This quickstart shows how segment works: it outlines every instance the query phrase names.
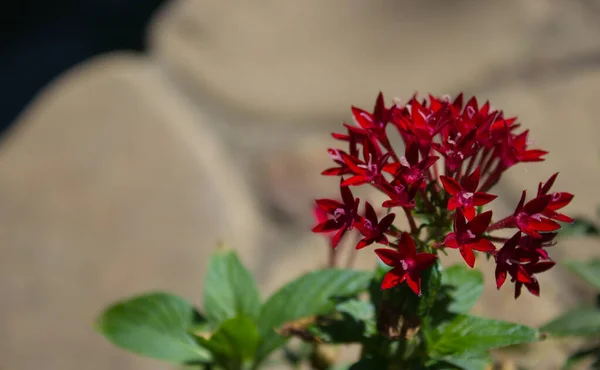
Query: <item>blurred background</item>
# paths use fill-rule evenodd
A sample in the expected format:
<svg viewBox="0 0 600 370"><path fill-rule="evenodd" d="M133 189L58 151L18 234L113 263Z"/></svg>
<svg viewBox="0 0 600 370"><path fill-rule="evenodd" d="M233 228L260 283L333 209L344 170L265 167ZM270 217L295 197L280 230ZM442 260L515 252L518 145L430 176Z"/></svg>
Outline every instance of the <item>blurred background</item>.
<svg viewBox="0 0 600 370"><path fill-rule="evenodd" d="M414 92L455 95L462 91L520 118L537 147L551 151L545 163L516 166L498 185L494 210L505 214L514 209L522 189L533 189L555 172L561 172L556 188L576 195L567 213L596 218L600 177L598 106L600 85L600 0L506 0L502 1L438 0L223 1L213 0L72 0L51 1L21 0L2 3L0 43L0 363L1 370L130 369L170 369L167 365L116 350L92 330L94 319L104 306L125 296L151 290L171 290L200 305L205 258L221 239L237 250L259 280L265 294L301 272L324 263L327 252L324 240L310 234L312 199L337 194L336 180L318 176L329 162L325 149L332 144L329 133L350 117L350 105L371 109L378 91L384 91L388 105L394 97L406 101ZM477 262L487 275L487 289L476 313L537 326L594 294L559 266L541 277L542 298L527 296L514 303L511 289L494 290L492 266L482 260ZM547 340L524 351L500 354L530 369L556 369L574 344ZM597 241L582 238L563 240L553 251L555 260L599 257ZM370 267L374 259L360 256L359 266Z"/></svg>

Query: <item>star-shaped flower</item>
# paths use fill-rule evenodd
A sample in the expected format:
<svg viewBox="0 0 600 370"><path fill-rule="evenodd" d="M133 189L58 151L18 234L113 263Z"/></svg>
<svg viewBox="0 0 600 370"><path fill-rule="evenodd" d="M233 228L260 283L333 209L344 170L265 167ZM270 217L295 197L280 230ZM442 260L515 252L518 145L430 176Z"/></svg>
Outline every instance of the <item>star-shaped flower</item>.
<svg viewBox="0 0 600 370"><path fill-rule="evenodd" d="M334 217L316 225L312 229L313 232L322 233L330 233L335 232L331 239L331 244L332 248L336 247L347 230L352 229L358 216L357 213L359 202L358 198L355 199L349 187L340 185L340 190L343 203L333 199L316 199L316 205L325 212Z"/></svg>
<svg viewBox="0 0 600 370"><path fill-rule="evenodd" d="M452 196L449 200L447 206L449 210L461 209L467 220L471 220L475 215L475 207L487 204L494 200L498 196L482 192L476 192L480 179L480 170L478 166L473 173L462 178L460 183L448 176L440 176L444 189Z"/></svg>
<svg viewBox="0 0 600 370"><path fill-rule="evenodd" d="M417 253L414 241L408 233L403 233L397 246L397 250L385 248L376 249L375 252L386 265L394 267L384 277L381 287L383 289L390 289L405 281L411 290L420 296L421 294L421 272L431 266L435 261L437 257L435 254L423 253Z"/></svg>
<svg viewBox="0 0 600 370"><path fill-rule="evenodd" d="M365 202L365 216L360 218L354 225L364 237L356 246L356 249L361 249L371 244L376 243L388 245L388 239L385 233L392 224L395 218L395 214L391 213L382 218L381 221L378 221L377 214L371 205L367 202Z"/></svg>
<svg viewBox="0 0 600 370"><path fill-rule="evenodd" d="M485 212L475 217L470 221L466 223L465 218L460 209L456 210L454 222L454 232L449 233L444 239L443 244L450 248L455 248L459 250L465 261L472 268L475 263L475 255L473 250L490 253L494 252L495 248L492 242L482 236L490 222L492 215L492 211Z"/></svg>

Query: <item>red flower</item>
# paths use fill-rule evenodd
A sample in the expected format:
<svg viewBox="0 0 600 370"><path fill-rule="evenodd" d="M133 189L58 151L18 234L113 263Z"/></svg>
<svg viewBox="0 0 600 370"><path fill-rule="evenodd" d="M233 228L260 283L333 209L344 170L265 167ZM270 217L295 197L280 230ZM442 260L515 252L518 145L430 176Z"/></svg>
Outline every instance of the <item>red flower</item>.
<svg viewBox="0 0 600 370"><path fill-rule="evenodd" d="M465 160L477 153L478 146L476 139L476 130L469 131L464 135L459 132L452 136L448 135L442 137L441 143L432 142L433 149L440 153L445 158L445 162L449 170L453 172L459 168Z"/></svg>
<svg viewBox="0 0 600 370"><path fill-rule="evenodd" d="M313 215L317 223L317 225L325 222L329 220L329 214L316 204L315 204L313 208ZM325 236L331 244L332 239L335 234L335 230L325 234Z"/></svg>
<svg viewBox="0 0 600 370"><path fill-rule="evenodd" d="M552 196L550 201L542 213L544 215L555 220L568 223L573 222L572 218L560 213L556 212L558 210L566 206L570 203L574 196L573 194L565 192L554 192L549 194ZM547 195L555 181L557 177L558 173L556 173L550 177L550 178L545 184L539 183L537 196Z"/></svg>
<svg viewBox="0 0 600 370"><path fill-rule="evenodd" d="M542 157L549 152L537 149L528 149L529 144L527 138L529 133L529 129L517 135L512 134L507 126L505 126L505 136L503 144L500 151L500 159L504 168L508 168L517 163L522 162L536 162L545 161Z"/></svg>
<svg viewBox="0 0 600 370"><path fill-rule="evenodd" d="M540 232L546 232L558 230L561 225L547 217L544 217L543 213L552 200L552 195L542 195L530 200L527 204L523 205L526 197L526 191L523 191L522 196L513 216L514 218L514 222L521 231L536 238L541 238Z"/></svg>
<svg viewBox="0 0 600 370"><path fill-rule="evenodd" d="M460 209L456 210L454 222L454 232L449 233L444 240L442 244L450 248L458 248L465 261L472 268L475 263L475 256L473 250L490 253L495 251L494 245L482 236L490 222L492 215L492 211L485 212L475 217L467 223Z"/></svg>
<svg viewBox="0 0 600 370"><path fill-rule="evenodd" d="M509 239L500 250L498 250L495 256L496 265L495 274L497 289L500 289L507 277L507 272L512 277L513 281L517 281L523 283L530 283L531 279L528 272L523 267L520 263L521 262L517 253L517 246L521 238L521 232L517 232L514 236Z"/></svg>
<svg viewBox="0 0 600 370"><path fill-rule="evenodd" d="M468 176L463 177L460 184L455 180L450 177L444 176L440 176L444 189L452 196L448 202L448 210L461 209L467 219L470 220L475 216L475 207L487 204L494 200L498 196L476 191L479 184L480 176L480 170L478 166L473 173Z"/></svg>
<svg viewBox="0 0 600 370"><path fill-rule="evenodd" d="M329 148L328 153L330 157L339 167L332 167L325 170L320 174L330 176L334 176L352 174L352 172L343 159L343 155L348 155L344 151L337 149Z"/></svg>
<svg viewBox="0 0 600 370"><path fill-rule="evenodd" d="M383 169L386 163L389 159L392 153L390 152L380 156L376 152L374 145L369 140L365 140L363 147L363 155L364 161L362 161L356 157L341 153L345 163L350 170L354 175L345 180L342 184L343 186L354 185L360 185L368 183L372 183L377 184L381 178Z"/></svg>
<svg viewBox="0 0 600 370"><path fill-rule="evenodd" d="M371 205L367 202L365 202L365 216L360 218L354 225L364 237L356 246L356 249L361 249L373 243L377 243L385 245L388 245L388 240L385 233L392 224L395 218L395 214L391 213L382 218L381 221L378 221L377 214Z"/></svg>
<svg viewBox="0 0 600 370"><path fill-rule="evenodd" d="M398 250L384 248L376 249L375 252L386 265L394 267L385 276L382 282L381 289L387 289L392 288L405 281L406 281L410 289L418 295L421 295L421 280L420 273L432 265L438 257L434 254L424 253L416 253L416 247L414 241L408 233L404 233L399 241Z"/></svg>
<svg viewBox="0 0 600 370"><path fill-rule="evenodd" d="M385 165L384 171L393 174L396 178L400 176L403 180L402 182L411 186L416 183L421 187L426 176L426 174L430 167L440 158L436 156L429 156L420 161L419 160L419 156L418 145L413 142L406 147L405 156L401 157L399 162L395 162Z"/></svg>
<svg viewBox="0 0 600 370"><path fill-rule="evenodd" d="M325 233L336 232L332 238L331 243L332 248L335 248L339 243L346 231L353 228L354 222L357 218L357 213L359 202L358 198L355 199L348 186L340 186L340 190L343 202L344 203L331 199L317 199L315 204L328 214L333 216L333 218L322 222L312 228L312 232Z"/></svg>
<svg viewBox="0 0 600 370"><path fill-rule="evenodd" d="M545 260L550 258L545 248L555 245L554 239L557 235L557 233L545 233L541 234L541 238L535 238L528 235L522 236L517 246L521 247L524 252L520 257L519 255L521 261L536 262L540 260L540 259Z"/></svg>
<svg viewBox="0 0 600 370"><path fill-rule="evenodd" d="M410 209L414 208L416 204L415 197L420 187L418 183L411 186L406 185L401 177L395 179L390 183L382 181L381 188L390 198L382 203L382 206L386 208L399 207L410 208Z"/></svg>
<svg viewBox="0 0 600 370"><path fill-rule="evenodd" d="M556 263L552 261L543 261L541 262L527 264L523 266L525 270L529 277L530 281L526 282L516 281L515 284L515 292L514 296L516 300L520 296L523 284L527 288L530 293L534 295L539 297L540 293L540 287L538 281L534 275L539 273L544 272L552 268Z"/></svg>
<svg viewBox="0 0 600 370"><path fill-rule="evenodd" d="M409 102L406 107L394 114L394 125L400 129L404 137L417 142L421 153L429 153L433 139L443 128L447 124L450 122L450 110L447 103L436 105L436 111L425 105L425 101L422 105L414 96Z"/></svg>

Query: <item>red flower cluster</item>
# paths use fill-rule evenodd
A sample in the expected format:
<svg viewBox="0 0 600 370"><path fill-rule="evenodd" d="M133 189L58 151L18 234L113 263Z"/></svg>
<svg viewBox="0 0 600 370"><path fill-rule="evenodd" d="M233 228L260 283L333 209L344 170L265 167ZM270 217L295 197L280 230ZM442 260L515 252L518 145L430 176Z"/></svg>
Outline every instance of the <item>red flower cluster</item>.
<svg viewBox="0 0 600 370"><path fill-rule="evenodd" d="M515 118L505 118L502 112L492 109L488 101L480 107L475 97L464 104L462 93L455 99L433 97L420 101L415 96L404 106L396 104L386 108L381 92L371 113L353 106L354 125L344 123L346 133L332 133L333 138L346 144L346 149L330 148L328 152L335 165L321 174L340 177L341 199L317 199L315 211L319 221L312 231L328 234L332 248L336 248L347 231L355 228L362 236L355 249L360 249L374 243L391 246L374 250L382 261L394 268L385 276L382 289L391 288L405 281L416 294L421 294L420 273L434 263L440 248L458 249L468 265L474 267L476 251L492 255L497 264L496 279L499 289L509 274L515 285L515 297L519 297L523 284L532 294L539 295L539 285L534 275L549 269L554 265L545 249L551 245L561 222L572 222L571 218L558 212L572 200L573 194L562 192L550 192L558 174L538 186L537 196L526 203L525 190L513 214L492 224L492 212L481 209L498 197L488 193L506 170L518 163L543 161L547 151L529 148L527 129L521 133ZM359 199L353 196L350 187L367 184L381 191L387 198L380 206L389 213L380 219L373 205L365 202L363 215L359 213ZM392 224L397 216L389 210L402 207L410 226L410 232L400 233ZM406 145L404 152L399 154L392 146L387 132L396 130ZM519 229L510 239L491 236L489 232L507 228ZM417 226L416 216L425 222ZM498 250L494 243L504 243ZM424 228L427 235L421 235Z"/></svg>

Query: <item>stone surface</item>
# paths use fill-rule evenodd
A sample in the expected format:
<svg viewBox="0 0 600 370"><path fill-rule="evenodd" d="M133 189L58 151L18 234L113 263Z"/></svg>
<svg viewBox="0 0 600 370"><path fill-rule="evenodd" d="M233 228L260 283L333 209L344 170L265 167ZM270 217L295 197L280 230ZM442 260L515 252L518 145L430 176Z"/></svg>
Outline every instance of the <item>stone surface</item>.
<svg viewBox="0 0 600 370"><path fill-rule="evenodd" d="M180 81L205 100L211 96L213 105L231 114L236 111L243 118L235 123L255 122L254 126L267 123L321 126L320 117L336 117L350 104L372 104L373 97L379 89L390 95L408 96L417 90L439 94L452 93L459 89L489 82L503 84L516 76L506 78L505 74L522 73L526 70L539 71L550 60L562 60L573 55L588 55L600 46L600 39L589 35L600 34L600 25L593 21L592 2L577 1L513 0L499 2L443 1L381 0L368 2L336 0L325 3L315 0L299 3L292 1L265 1L258 4L241 1L234 2L179 0L167 6L157 18L151 30L153 53Z"/></svg>
<svg viewBox="0 0 600 370"><path fill-rule="evenodd" d="M206 257L220 238L239 248L242 256L257 273L257 248L264 225L246 186L239 177L225 150L210 130L210 120L194 111L162 75L161 71L144 58L121 55L93 61L64 76L38 98L0 147L0 289L2 296L0 303L0 356L6 369L166 369L167 365L131 355L114 348L93 330L94 319L105 305L122 297L150 290L171 290L196 303L200 302Z"/></svg>

